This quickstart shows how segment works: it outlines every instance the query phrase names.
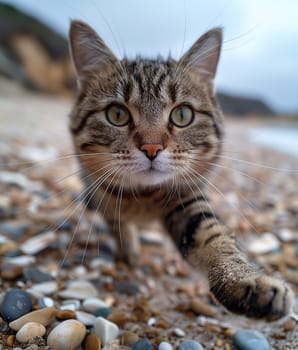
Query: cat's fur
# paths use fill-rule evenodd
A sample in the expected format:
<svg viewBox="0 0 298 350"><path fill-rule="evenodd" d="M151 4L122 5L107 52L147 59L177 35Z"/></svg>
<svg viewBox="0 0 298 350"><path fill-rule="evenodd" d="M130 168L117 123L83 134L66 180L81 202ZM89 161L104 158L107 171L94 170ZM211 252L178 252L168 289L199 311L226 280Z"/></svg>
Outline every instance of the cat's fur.
<svg viewBox="0 0 298 350"><path fill-rule="evenodd" d="M139 254L138 229L140 225L158 219L164 226L177 245L184 258L193 266L204 270L209 280L211 290L219 301L230 310L253 317L264 317L271 320L282 317L289 312L292 301L292 291L281 281L256 273L245 256L238 248L235 238L213 212L208 202L203 184L208 181L208 170L220 152L223 130L223 118L213 92L213 82L220 53L222 34L220 29L211 30L202 36L179 61L156 59L118 60L92 28L82 22L75 21L71 23L70 36L71 51L79 82L79 93L71 115L71 128L76 152L81 155L79 159L86 187L85 198L88 205L99 210L107 221L113 234L117 238L121 257L133 264L137 263ZM172 117L174 108L181 105L193 110L193 119L187 127L176 127ZM112 125L108 118L110 105L124 106L129 118L127 124L120 126Z"/></svg>

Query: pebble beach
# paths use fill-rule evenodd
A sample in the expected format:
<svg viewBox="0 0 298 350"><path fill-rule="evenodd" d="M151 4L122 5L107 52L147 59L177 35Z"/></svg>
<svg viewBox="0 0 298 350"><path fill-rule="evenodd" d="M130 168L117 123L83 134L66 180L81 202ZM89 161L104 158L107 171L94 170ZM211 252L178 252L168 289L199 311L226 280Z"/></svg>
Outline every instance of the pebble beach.
<svg viewBox="0 0 298 350"><path fill-rule="evenodd" d="M115 260L115 246L100 216L84 207L81 201L82 186L67 127L71 101L19 92L13 95L0 96L0 350L98 350L102 349L163 350L298 350L298 157L280 152L254 142L250 136L250 131L268 122L256 118L245 120L227 119L226 134L222 156L210 174L209 197L214 209L233 232L237 234L239 242L256 266L270 275L282 279L292 287L295 295L295 303L291 314L278 322L270 323L248 319L228 312L214 298L203 275L191 269L181 258L172 243L155 223L140 233L142 260L140 266L134 268Z"/></svg>

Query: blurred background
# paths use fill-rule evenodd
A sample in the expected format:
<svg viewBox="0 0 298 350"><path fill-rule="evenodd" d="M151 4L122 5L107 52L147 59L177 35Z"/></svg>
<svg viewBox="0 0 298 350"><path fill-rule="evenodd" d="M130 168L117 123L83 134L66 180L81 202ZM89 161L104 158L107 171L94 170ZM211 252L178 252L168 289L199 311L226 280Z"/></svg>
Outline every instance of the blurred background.
<svg viewBox="0 0 298 350"><path fill-rule="evenodd" d="M278 128L271 124L266 129L258 130L251 137L257 142L297 155L298 151L298 130L296 124L298 109L298 24L297 20L298 2L289 0L259 1L213 0L209 1L185 0L143 1L129 0L122 2L115 0L104 1L92 0L63 1L8 0L0 2L0 94L13 93L22 89L65 97L73 97L76 87L74 75L68 52L67 33L71 19L80 19L87 22L96 29L119 58L125 56L132 57L139 53L151 58L160 54L177 58L203 33L213 27L220 26L224 28L224 44L216 81L219 99L225 114L239 117L250 116L270 116L270 122L279 120Z"/></svg>

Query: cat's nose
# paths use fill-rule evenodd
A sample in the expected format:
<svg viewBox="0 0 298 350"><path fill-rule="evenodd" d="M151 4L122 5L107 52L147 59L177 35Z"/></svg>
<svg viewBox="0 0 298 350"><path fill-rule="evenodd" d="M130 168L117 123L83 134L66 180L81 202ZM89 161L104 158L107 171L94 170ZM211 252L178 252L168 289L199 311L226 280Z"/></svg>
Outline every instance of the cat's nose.
<svg viewBox="0 0 298 350"><path fill-rule="evenodd" d="M160 143L146 143L148 144L143 144L140 148L141 151L144 152L149 159L152 160L155 158L156 158L157 154L164 149L163 145Z"/></svg>

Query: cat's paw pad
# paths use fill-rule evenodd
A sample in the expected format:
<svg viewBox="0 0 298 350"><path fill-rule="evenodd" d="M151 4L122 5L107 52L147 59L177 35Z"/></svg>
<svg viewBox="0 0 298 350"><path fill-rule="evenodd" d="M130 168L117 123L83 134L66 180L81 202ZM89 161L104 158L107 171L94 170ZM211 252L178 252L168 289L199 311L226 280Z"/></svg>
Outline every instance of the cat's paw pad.
<svg viewBox="0 0 298 350"><path fill-rule="evenodd" d="M276 320L287 315L290 312L293 301L293 293L290 288L281 281L271 277L262 275L248 278L239 283L239 295L240 299L238 301L239 311L250 317L259 318L265 318L270 321Z"/></svg>

